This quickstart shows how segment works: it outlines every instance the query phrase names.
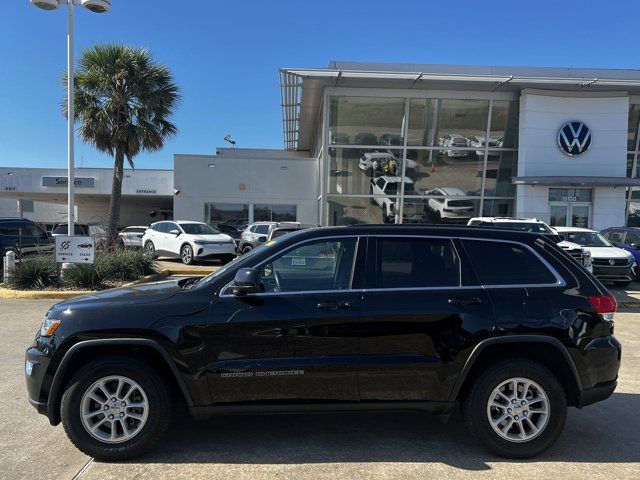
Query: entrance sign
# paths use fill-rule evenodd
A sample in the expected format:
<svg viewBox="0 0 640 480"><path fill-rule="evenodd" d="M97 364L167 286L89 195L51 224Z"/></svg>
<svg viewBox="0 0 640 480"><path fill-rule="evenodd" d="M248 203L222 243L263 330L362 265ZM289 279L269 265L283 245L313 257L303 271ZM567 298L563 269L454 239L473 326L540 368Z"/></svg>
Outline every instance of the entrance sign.
<svg viewBox="0 0 640 480"><path fill-rule="evenodd" d="M61 235L55 237L56 262L61 263L94 263L95 249L95 241L94 237L86 236L65 236Z"/></svg>

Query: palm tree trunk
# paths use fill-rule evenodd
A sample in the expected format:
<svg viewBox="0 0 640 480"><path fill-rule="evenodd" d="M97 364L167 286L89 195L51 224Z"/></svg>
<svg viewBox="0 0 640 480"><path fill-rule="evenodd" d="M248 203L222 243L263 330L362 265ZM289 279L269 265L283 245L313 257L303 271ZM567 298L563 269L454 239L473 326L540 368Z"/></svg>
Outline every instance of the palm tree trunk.
<svg viewBox="0 0 640 480"><path fill-rule="evenodd" d="M120 214L121 200L122 183L124 175L124 152L120 149L116 149L114 169L113 175L112 190L110 202L109 216L107 236L107 243L109 247L115 246L118 233L117 229L118 227Z"/></svg>

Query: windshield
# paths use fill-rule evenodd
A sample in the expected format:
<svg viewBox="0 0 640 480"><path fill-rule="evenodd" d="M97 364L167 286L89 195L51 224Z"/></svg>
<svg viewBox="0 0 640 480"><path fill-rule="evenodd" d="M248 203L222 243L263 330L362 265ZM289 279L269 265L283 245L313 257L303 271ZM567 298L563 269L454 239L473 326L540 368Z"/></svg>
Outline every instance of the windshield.
<svg viewBox="0 0 640 480"><path fill-rule="evenodd" d="M494 222L493 224L498 227L504 229L510 229L528 232L545 234L548 235L554 235L550 228L546 225L542 223L530 222Z"/></svg>
<svg viewBox="0 0 640 480"><path fill-rule="evenodd" d="M579 231L577 232L558 232L562 235L564 235L567 241L572 242L584 247L610 247L614 246L603 237L599 234L595 232L583 232Z"/></svg>
<svg viewBox="0 0 640 480"><path fill-rule="evenodd" d="M52 231L52 234L61 235L67 235L68 231L68 224L61 224L55 226ZM75 224L74 227L74 234L78 236L88 236L87 226Z"/></svg>
<svg viewBox="0 0 640 480"><path fill-rule="evenodd" d="M191 234L202 235L207 234L211 235L216 234L220 234L220 232L206 224L194 223L181 223L180 226L186 234Z"/></svg>

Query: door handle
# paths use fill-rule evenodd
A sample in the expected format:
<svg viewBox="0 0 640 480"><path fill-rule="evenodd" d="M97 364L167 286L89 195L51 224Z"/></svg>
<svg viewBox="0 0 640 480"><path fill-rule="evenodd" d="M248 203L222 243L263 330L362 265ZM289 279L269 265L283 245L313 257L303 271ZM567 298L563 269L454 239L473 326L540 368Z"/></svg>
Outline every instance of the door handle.
<svg viewBox="0 0 640 480"><path fill-rule="evenodd" d="M481 304L482 302L483 301L479 298L475 297L472 297L468 298L450 298L448 301L449 304L454 305L461 306L465 306Z"/></svg>
<svg viewBox="0 0 640 480"><path fill-rule="evenodd" d="M346 309L351 307L351 303L347 301L330 301L326 302L322 302L317 304L317 309L327 310L331 310Z"/></svg>

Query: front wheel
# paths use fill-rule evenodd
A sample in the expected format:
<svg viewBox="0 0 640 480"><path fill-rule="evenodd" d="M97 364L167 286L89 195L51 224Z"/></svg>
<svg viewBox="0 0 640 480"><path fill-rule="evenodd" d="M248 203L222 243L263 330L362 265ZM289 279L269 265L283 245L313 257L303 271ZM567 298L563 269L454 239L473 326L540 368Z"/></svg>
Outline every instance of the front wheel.
<svg viewBox="0 0 640 480"><path fill-rule="evenodd" d="M128 459L137 456L153 447L169 425L172 411L172 397L161 377L148 365L133 358L109 356L100 358L89 363L74 375L63 395L61 405L62 422L66 433L75 446L84 453L97 459L111 461Z"/></svg>
<svg viewBox="0 0 640 480"><path fill-rule="evenodd" d="M477 377L464 397L462 405L463 415L468 426L487 448L497 455L508 458L529 458L541 453L553 445L561 433L565 423L567 414L567 403L564 389L552 372L539 363L526 359L512 359L494 364Z"/></svg>
<svg viewBox="0 0 640 480"><path fill-rule="evenodd" d="M148 240L144 245L144 249L146 253L150 255L153 258L157 258L155 247L152 241Z"/></svg>
<svg viewBox="0 0 640 480"><path fill-rule="evenodd" d="M190 265L194 263L194 257L193 250L191 246L187 244L188 245L184 245L181 249L181 258L182 262L186 265Z"/></svg>
<svg viewBox="0 0 640 480"><path fill-rule="evenodd" d="M242 254L244 254L249 253L253 248L249 245L247 245L242 248Z"/></svg>

